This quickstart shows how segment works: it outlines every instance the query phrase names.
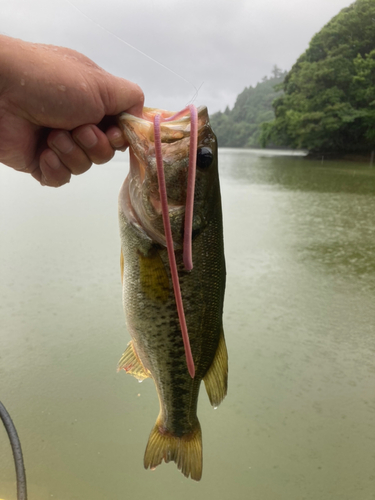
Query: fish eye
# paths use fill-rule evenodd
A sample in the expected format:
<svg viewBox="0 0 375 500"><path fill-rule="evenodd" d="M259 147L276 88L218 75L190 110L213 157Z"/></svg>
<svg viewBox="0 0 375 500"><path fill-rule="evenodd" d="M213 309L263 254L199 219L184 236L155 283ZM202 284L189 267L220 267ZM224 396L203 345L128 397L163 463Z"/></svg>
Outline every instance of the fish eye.
<svg viewBox="0 0 375 500"><path fill-rule="evenodd" d="M211 149L207 147L202 147L197 150L197 167L200 169L204 170L208 168L212 164L213 158L213 154Z"/></svg>

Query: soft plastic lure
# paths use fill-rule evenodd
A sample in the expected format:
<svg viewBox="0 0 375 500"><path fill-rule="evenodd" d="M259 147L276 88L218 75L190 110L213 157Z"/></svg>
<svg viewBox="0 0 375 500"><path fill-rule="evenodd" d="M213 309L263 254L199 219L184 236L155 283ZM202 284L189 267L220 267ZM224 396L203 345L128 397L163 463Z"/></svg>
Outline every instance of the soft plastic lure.
<svg viewBox="0 0 375 500"><path fill-rule="evenodd" d="M159 114L155 115L154 120L155 153L163 222L174 292L184 346L187 365L190 376L194 379L195 373L194 361L192 355L180 288L170 222L162 153L160 122L165 121L171 121L179 118L190 112L191 119L190 124L190 140L187 191L186 199L184 227L183 256L183 260L186 270L191 271L193 267L192 256L192 233L194 202L195 179L196 173L196 156L198 136L198 116L196 107L192 104L169 118L164 118Z"/></svg>

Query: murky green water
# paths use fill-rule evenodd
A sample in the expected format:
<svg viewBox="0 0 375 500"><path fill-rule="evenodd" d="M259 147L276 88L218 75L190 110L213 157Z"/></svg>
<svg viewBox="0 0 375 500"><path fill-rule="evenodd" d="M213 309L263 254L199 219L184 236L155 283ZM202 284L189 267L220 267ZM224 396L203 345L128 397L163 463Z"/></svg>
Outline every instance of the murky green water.
<svg viewBox="0 0 375 500"><path fill-rule="evenodd" d="M106 166L98 167L59 190L40 187L34 180L4 167L0 168L0 397L16 423L25 454L30 500L204 499L227 500L375 500L375 170L361 164L309 162L298 157L275 156L246 151L222 150L220 154L228 277L225 311L225 329L230 358L229 396L216 411L211 408L203 387L198 410L203 432L204 468L200 484L184 478L174 464L162 465L153 472L142 469L144 449L159 408L152 381L139 384L132 377L116 373L116 364L128 341L122 313L117 220L117 193L127 170L123 156ZM5 432L0 426L0 499L15 500L13 459Z"/></svg>

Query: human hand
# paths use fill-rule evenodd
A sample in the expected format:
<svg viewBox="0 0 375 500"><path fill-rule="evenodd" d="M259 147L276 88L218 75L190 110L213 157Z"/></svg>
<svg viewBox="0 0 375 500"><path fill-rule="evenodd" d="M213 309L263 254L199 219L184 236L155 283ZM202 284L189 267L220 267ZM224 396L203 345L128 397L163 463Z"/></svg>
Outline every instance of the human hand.
<svg viewBox="0 0 375 500"><path fill-rule="evenodd" d="M136 84L108 73L82 54L67 48L30 43L0 35L0 162L20 171L29 173L44 185L57 187L69 182L71 174L78 175L88 170L93 163L101 164L111 160L116 149L124 150L128 146L113 116L124 111L141 117L144 99L143 92Z"/></svg>

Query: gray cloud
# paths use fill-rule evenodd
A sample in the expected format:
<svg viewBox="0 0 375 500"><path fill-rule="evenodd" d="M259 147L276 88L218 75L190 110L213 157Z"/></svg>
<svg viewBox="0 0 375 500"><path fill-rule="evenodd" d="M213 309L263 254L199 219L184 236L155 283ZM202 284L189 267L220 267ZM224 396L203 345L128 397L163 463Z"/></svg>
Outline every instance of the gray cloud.
<svg viewBox="0 0 375 500"><path fill-rule="evenodd" d="M351 0L317 0L310 2L303 0L157 0L107 0L72 0L73 4L91 18L93 22L79 12L66 0L53 1L49 0L14 0L5 3L1 8L0 33L30 41L67 46L83 53L110 72L137 82L145 92L147 106L178 110L191 100L197 87L203 84L194 103L207 105L211 113L233 105L236 97L245 87L256 84L265 75L269 75L274 63L283 69L290 69L297 58L307 47L312 36L343 8L351 4ZM118 40L94 23L97 23L183 77L177 76Z"/></svg>

